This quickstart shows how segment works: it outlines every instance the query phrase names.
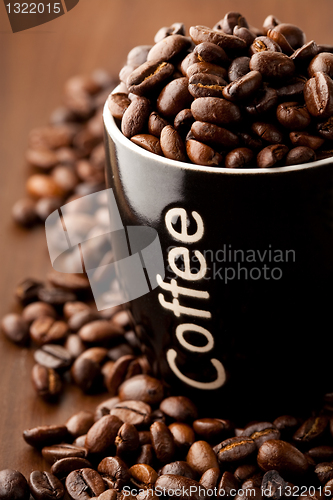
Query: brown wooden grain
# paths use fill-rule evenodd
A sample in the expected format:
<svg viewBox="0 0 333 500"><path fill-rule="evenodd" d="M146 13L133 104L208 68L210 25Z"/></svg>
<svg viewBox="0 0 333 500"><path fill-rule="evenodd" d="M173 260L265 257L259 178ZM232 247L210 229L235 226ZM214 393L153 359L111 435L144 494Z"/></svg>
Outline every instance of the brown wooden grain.
<svg viewBox="0 0 333 500"><path fill-rule="evenodd" d="M187 28L193 24L212 26L230 10L239 10L252 25L260 26L267 14L274 14L282 21L297 24L307 33L307 40L315 39L317 43L333 43L332 25L333 13L332 0L266 0L242 0L234 1L226 0L222 3L218 0L170 0L166 1L146 0L134 0L127 2L120 0L81 0L77 7L67 14L48 24L12 35L3 2L0 2L0 211L0 259L1 265L0 316L16 308L12 295L14 287L23 278L29 276L43 279L51 267L48 259L43 228L39 227L29 232L14 227L10 214L12 205L24 192L24 186L28 171L23 160L30 128L47 124L51 111L61 103L63 86L67 78L77 74L88 74L97 67L106 68L116 78L129 50L135 45L151 43L158 28L180 21L185 23ZM38 453L31 449L21 438L23 429L42 424L63 423L74 413L82 409L93 409L104 397L82 396L81 391L73 387L67 389L63 397L57 405L46 404L35 396L30 382L30 373L33 362L31 351L13 346L0 335L0 366L1 370L0 399L0 470L9 467L21 470L26 476L35 468L50 470Z"/></svg>

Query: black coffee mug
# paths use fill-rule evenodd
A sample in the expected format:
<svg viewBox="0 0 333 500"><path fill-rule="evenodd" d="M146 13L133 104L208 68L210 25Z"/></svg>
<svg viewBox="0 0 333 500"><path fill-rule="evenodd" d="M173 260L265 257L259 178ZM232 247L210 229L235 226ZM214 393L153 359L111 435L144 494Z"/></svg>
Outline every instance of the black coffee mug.
<svg viewBox="0 0 333 500"><path fill-rule="evenodd" d="M107 183L113 189L124 226L145 225L156 229L160 239L166 271L164 279L156 276L160 286L130 303L130 310L138 337L155 373L160 375L173 391L191 396L207 409L222 404L226 414L250 414L259 410L276 416L282 411L291 411L315 404L324 393L333 390L333 378L331 374L332 330L333 226L333 158L302 165L268 169L231 169L200 166L175 161L149 153L122 135L106 104L104 111L106 137Z"/></svg>

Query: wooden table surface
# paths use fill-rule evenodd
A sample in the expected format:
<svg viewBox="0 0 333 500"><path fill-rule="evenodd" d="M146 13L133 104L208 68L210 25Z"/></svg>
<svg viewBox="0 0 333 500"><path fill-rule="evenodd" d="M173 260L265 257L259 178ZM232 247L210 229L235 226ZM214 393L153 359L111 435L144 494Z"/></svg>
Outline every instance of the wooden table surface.
<svg viewBox="0 0 333 500"><path fill-rule="evenodd" d="M236 1L204 0L130 0L80 0L79 5L67 14L52 22L24 32L12 34L3 3L0 3L0 211L0 264L1 274L0 297L0 316L16 308L13 291L18 282L28 276L44 279L46 271L51 268L47 252L43 227L28 231L15 227L11 220L11 208L14 202L24 194L24 187L28 172L23 158L27 143L28 132L31 128L46 124L51 111L61 103L63 86L66 79L77 74L88 74L97 67L105 68L116 77L126 58L127 52L135 45L152 43L154 35L161 26L167 26L177 21L185 22L187 28L193 24L212 26L230 10L238 10L254 25L261 26L264 19L268 14L274 14L282 21L297 24L306 32L308 40L314 39L319 43L333 43L333 0L240 0ZM103 397L84 397L76 387L68 388L58 405L46 404L35 396L30 381L30 373L33 363L32 352L12 345L0 335L0 469L13 468L21 470L26 476L35 468L44 469L45 465L39 455L22 440L22 430L42 424L61 423L76 411L85 408L94 408Z"/></svg>

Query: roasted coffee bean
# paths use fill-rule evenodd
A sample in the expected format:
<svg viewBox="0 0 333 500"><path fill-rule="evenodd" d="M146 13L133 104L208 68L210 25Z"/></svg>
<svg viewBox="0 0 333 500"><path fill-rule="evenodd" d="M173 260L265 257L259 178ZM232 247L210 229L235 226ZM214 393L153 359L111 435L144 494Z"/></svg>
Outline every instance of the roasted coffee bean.
<svg viewBox="0 0 333 500"><path fill-rule="evenodd" d="M292 53L290 57L294 62L297 65L304 65L313 59L318 53L319 49L316 43L312 40L296 50Z"/></svg>
<svg viewBox="0 0 333 500"><path fill-rule="evenodd" d="M176 34L183 35L185 35L185 27L183 23L174 23L169 27L163 27L159 29L154 38L154 42L157 43L168 36Z"/></svg>
<svg viewBox="0 0 333 500"><path fill-rule="evenodd" d="M148 121L148 130L150 134L158 138L160 137L162 129L166 126L169 125L169 122L163 118L156 112L155 111L150 114Z"/></svg>
<svg viewBox="0 0 333 500"><path fill-rule="evenodd" d="M271 38L281 49L282 51L283 52L289 56L290 55L294 52L294 50L283 33L280 32L275 28L267 30L267 37Z"/></svg>
<svg viewBox="0 0 333 500"><path fill-rule="evenodd" d="M282 437L286 436L289 437L295 432L299 425L299 420L295 417L291 415L283 415L281 416L276 418L273 423L279 430L281 434Z"/></svg>
<svg viewBox="0 0 333 500"><path fill-rule="evenodd" d="M54 369L40 365L41 364L35 364L32 370L32 383L35 390L38 395L46 399L55 397L59 395L62 391L63 385L62 381L59 375Z"/></svg>
<svg viewBox="0 0 333 500"><path fill-rule="evenodd" d="M162 463L166 463L171 461L174 455L176 450L174 441L173 436L171 432L168 427L164 423L160 422L154 422L150 427L151 440L157 459Z"/></svg>
<svg viewBox="0 0 333 500"><path fill-rule="evenodd" d="M259 137L267 142L271 144L280 144L283 140L283 134L280 129L275 126L275 125L271 123L261 122L258 121L253 123L251 127L251 131L255 133Z"/></svg>
<svg viewBox="0 0 333 500"><path fill-rule="evenodd" d="M114 364L107 374L105 380L105 384L110 394L114 396L118 393L118 390L123 381L127 378L127 375L131 365L136 359L134 355L128 354L130 355L125 355L116 360Z"/></svg>
<svg viewBox="0 0 333 500"><path fill-rule="evenodd" d="M47 197L58 197L62 198L66 193L56 182L53 178L47 175L43 174L34 174L27 179L26 185L26 189L29 195L36 199Z"/></svg>
<svg viewBox="0 0 333 500"><path fill-rule="evenodd" d="M256 37L256 35L252 32L248 28L240 26L235 26L232 34L244 40L247 46L250 46L254 41Z"/></svg>
<svg viewBox="0 0 333 500"><path fill-rule="evenodd" d="M232 148L237 147L239 143L239 140L236 134L232 133L228 129L220 127L214 124L199 121L195 121L191 127L191 131L196 140L197 140L213 147Z"/></svg>
<svg viewBox="0 0 333 500"><path fill-rule="evenodd" d="M207 470L207 471L203 473L199 481L199 484L208 490L213 489L217 486L220 474L220 470L219 467L214 467L216 468L211 468Z"/></svg>
<svg viewBox="0 0 333 500"><path fill-rule="evenodd" d="M157 63L172 61L175 56L177 56L181 53L183 53L190 47L191 43L188 38L178 34L174 34L167 37L155 44L149 52L147 57L147 61L153 61Z"/></svg>
<svg viewBox="0 0 333 500"><path fill-rule="evenodd" d="M26 305L38 299L38 292L42 286L42 283L36 280L29 278L25 279L25 280L18 284L15 290L15 295L16 297L22 305Z"/></svg>
<svg viewBox="0 0 333 500"><path fill-rule="evenodd" d="M148 134L139 134L132 137L131 136L131 141L135 143L135 144L152 153L154 153L161 156L163 155L159 139L156 137L152 135Z"/></svg>
<svg viewBox="0 0 333 500"><path fill-rule="evenodd" d="M190 399L185 396L171 396L166 398L162 401L160 405L160 409L164 414L173 419L177 421L184 422L191 422L197 418L198 412L196 405Z"/></svg>
<svg viewBox="0 0 333 500"><path fill-rule="evenodd" d="M218 491L225 492L224 495L228 498L235 496L233 493L239 489L239 485L238 481L232 473L228 471L225 471L222 475L221 479L218 486Z"/></svg>
<svg viewBox="0 0 333 500"><path fill-rule="evenodd" d="M261 85L262 78L259 71L250 71L250 72L234 81L230 83L223 89L222 93L224 98L230 101L235 102L241 101L245 99L250 99L257 91Z"/></svg>
<svg viewBox="0 0 333 500"><path fill-rule="evenodd" d="M246 168L253 165L254 154L252 150L248 148L236 148L228 153L225 158L225 168Z"/></svg>
<svg viewBox="0 0 333 500"><path fill-rule="evenodd" d="M63 289L71 291L88 290L90 286L89 281L87 277L81 274L69 273L60 273L54 270L47 274L47 278L48 282L52 285L56 287L60 287Z"/></svg>
<svg viewBox="0 0 333 500"><path fill-rule="evenodd" d="M194 122L194 119L192 113L190 109L183 109L175 116L174 121L174 127L175 129L179 134L182 138L185 138L189 131L190 131L191 127Z"/></svg>
<svg viewBox="0 0 333 500"><path fill-rule="evenodd" d="M276 41L272 38L268 36L260 36L255 38L249 49L249 52L251 56L254 54L265 51L276 52L282 52L281 48L278 43L277 41Z"/></svg>
<svg viewBox="0 0 333 500"><path fill-rule="evenodd" d="M186 158L185 147L181 137L177 131L170 125L163 128L161 133L160 140L160 145L164 155L167 158L178 161L185 161Z"/></svg>
<svg viewBox="0 0 333 500"><path fill-rule="evenodd" d="M25 478L19 471L10 469L6 469L1 471L0 472L0 498L3 500L29 500L30 494L29 487L27 482Z"/></svg>
<svg viewBox="0 0 333 500"><path fill-rule="evenodd" d="M258 71L261 73L264 80L274 81L279 80L283 81L288 79L293 76L295 70L295 66L293 61L286 55L279 52L263 51L255 54L251 57L250 64L250 69L253 70Z"/></svg>
<svg viewBox="0 0 333 500"><path fill-rule="evenodd" d="M154 450L152 445L148 443L147 444L143 444L139 446L138 453L136 456L135 461L138 464L146 464L151 466L154 467L156 462L156 458Z"/></svg>
<svg viewBox="0 0 333 500"><path fill-rule="evenodd" d="M1 328L5 336L12 342L18 344L26 344L29 339L29 330L28 323L23 317L15 313L11 313L4 316L1 322Z"/></svg>
<svg viewBox="0 0 333 500"><path fill-rule="evenodd" d="M57 314L55 309L52 305L42 302L38 301L27 305L22 312L22 317L26 322L30 324L36 319L42 316L47 316L56 318Z"/></svg>
<svg viewBox="0 0 333 500"><path fill-rule="evenodd" d="M254 424L247 426L242 433L241 436L246 436L251 438L255 443L258 449L267 439L280 439L280 432L272 423L268 422L259 422Z"/></svg>
<svg viewBox="0 0 333 500"><path fill-rule="evenodd" d="M281 125L288 129L295 130L303 130L309 126L311 122L311 117L305 106L296 102L287 102L279 105L277 109L276 115L278 120Z"/></svg>
<svg viewBox="0 0 333 500"><path fill-rule="evenodd" d="M199 165L214 166L221 166L223 162L223 158L222 155L209 146L201 142L192 139L188 139L186 143L186 151L189 159L194 163Z"/></svg>
<svg viewBox="0 0 333 500"><path fill-rule="evenodd" d="M208 42L204 42L195 46L194 51L193 49L193 54L197 55L200 61L209 63L214 64L222 65L228 63L228 58L224 50L219 46L213 43Z"/></svg>
<svg viewBox="0 0 333 500"><path fill-rule="evenodd" d="M30 475L29 481L30 489L32 494L36 500L45 500L62 499L65 493L64 487L57 477L55 477L52 473L46 472L37 471L33 471Z"/></svg>
<svg viewBox="0 0 333 500"><path fill-rule="evenodd" d="M169 425L169 430L171 431L176 447L181 451L187 451L192 444L194 443L195 439L195 434L191 426L185 423L181 422L175 422Z"/></svg>
<svg viewBox="0 0 333 500"><path fill-rule="evenodd" d="M127 453L138 449L139 445L139 437L138 432L136 428L133 424L125 423L119 428L117 435L115 439L115 444L117 448L117 455L122 456Z"/></svg>
<svg viewBox="0 0 333 500"><path fill-rule="evenodd" d="M333 53L323 52L315 56L311 61L308 67L308 73L309 77L313 77L315 73L320 72L324 73L331 78L333 77Z"/></svg>
<svg viewBox="0 0 333 500"><path fill-rule="evenodd" d="M191 500L203 500L206 496L206 492L202 485L200 490L200 484L196 481L192 479L178 475L168 474L163 474L156 479L155 486L155 490L163 492L165 487L165 491L177 491L177 495L180 500L185 500L188 494L187 492L192 491Z"/></svg>
<svg viewBox="0 0 333 500"><path fill-rule="evenodd" d="M161 62L149 61L151 62L146 62L141 65L132 72L127 79L127 84L129 92L140 96L146 96L160 88L163 83L171 76L174 71L174 67L172 64L165 62Z"/></svg>
<svg viewBox="0 0 333 500"><path fill-rule="evenodd" d="M39 300L51 304L55 306L59 306L64 304L70 301L75 301L77 297L74 293L60 288L47 287L43 287L38 290L37 294L39 299Z"/></svg>
<svg viewBox="0 0 333 500"><path fill-rule="evenodd" d="M315 150L319 148L323 145L324 141L324 139L322 138L304 131L300 131L302 132L291 132L289 135L290 140L294 146L303 146L311 148L313 150ZM333 139L333 134L332 137Z"/></svg>
<svg viewBox="0 0 333 500"><path fill-rule="evenodd" d="M333 140L333 117L331 117L326 120L317 124L317 129L318 133L323 139L332 140Z"/></svg>
<svg viewBox="0 0 333 500"><path fill-rule="evenodd" d="M220 126L234 124L238 123L241 119L241 113L239 107L235 104L227 100L213 97L206 97L195 99L191 106L191 110L195 120L213 123Z"/></svg>
<svg viewBox="0 0 333 500"><path fill-rule="evenodd" d="M189 67L193 64L200 62L201 62L197 54L190 52L181 62L180 66L178 66L182 75L185 76L187 76L187 71Z"/></svg>
<svg viewBox="0 0 333 500"><path fill-rule="evenodd" d="M129 482L130 478L130 474L127 466L125 462L121 458L117 457L106 457L99 463L98 468L99 473L108 477L110 482L110 487L111 487L119 491Z"/></svg>
<svg viewBox="0 0 333 500"><path fill-rule="evenodd" d="M69 434L74 438L87 433L94 423L94 414L91 412L86 410L82 410L77 413L73 415L67 420L66 425Z"/></svg>
<svg viewBox="0 0 333 500"><path fill-rule="evenodd" d="M63 311L64 317L68 320L77 313L79 312L86 311L90 311L91 309L89 305L84 302L78 301L74 301L76 302L68 302L64 304Z"/></svg>
<svg viewBox="0 0 333 500"><path fill-rule="evenodd" d="M208 28L204 26L191 26L189 32L189 33L195 44L199 44L205 42L209 42L217 45L225 50L240 50L245 48L246 44L244 40L233 35L227 34L220 31Z"/></svg>
<svg viewBox="0 0 333 500"><path fill-rule="evenodd" d="M299 444L315 443L323 437L328 428L328 418L324 416L318 416L316 417L311 417L304 422L299 429L295 432L293 436L293 440Z"/></svg>
<svg viewBox="0 0 333 500"><path fill-rule="evenodd" d="M127 64L130 65L134 66L138 66L142 64L146 61L149 50L153 47L150 45L139 45L130 50L130 51L127 56Z"/></svg>
<svg viewBox="0 0 333 500"><path fill-rule="evenodd" d="M288 152L288 147L283 144L273 144L266 147L258 153L257 158L257 166L260 168L270 168L275 166L279 166L279 165Z"/></svg>
<svg viewBox="0 0 333 500"><path fill-rule="evenodd" d="M98 313L89 309L87 309L80 311L75 312L77 313L72 314L68 320L68 326L71 331L76 332L80 330L85 325L94 321L96 321L101 318L100 317Z"/></svg>
<svg viewBox="0 0 333 500"><path fill-rule="evenodd" d="M77 358L84 352L86 348L84 344L78 335L74 334L70 334L66 339L64 346L73 359Z"/></svg>
<svg viewBox="0 0 333 500"><path fill-rule="evenodd" d="M60 198L52 197L45 197L47 198L42 198L37 201L35 207L36 213L40 221L44 222L51 213L60 208L63 203L61 199Z"/></svg>
<svg viewBox="0 0 333 500"><path fill-rule="evenodd" d="M140 374L130 378L124 382L122 384L119 388L119 397L121 401L132 400L139 400L150 405L154 405L158 404L162 401L164 392L163 387L161 381L153 377L144 374Z"/></svg>
<svg viewBox="0 0 333 500"><path fill-rule="evenodd" d="M89 359L99 364L102 364L105 360L107 358L108 352L107 348L99 347L92 347L88 349L87 348L81 356L84 359Z"/></svg>
<svg viewBox="0 0 333 500"><path fill-rule="evenodd" d="M265 472L272 470L276 470L285 479L287 479L304 475L308 469L308 463L306 458L302 452L289 443L281 440L269 440L262 444L258 451L257 460L259 467Z"/></svg>
<svg viewBox="0 0 333 500"><path fill-rule="evenodd" d="M48 426L40 426L30 429L23 431L23 437L26 442L30 445L36 448L42 448L49 445L58 444L64 440L68 437L67 428L65 425L50 425Z"/></svg>
<svg viewBox="0 0 333 500"><path fill-rule="evenodd" d="M123 423L117 416L113 415L105 415L95 423L89 430L86 437L85 446L89 453L106 453L113 445L118 432Z"/></svg>
<svg viewBox="0 0 333 500"><path fill-rule="evenodd" d="M73 500L86 500L94 498L104 492L105 488L103 480L101 476L95 470L87 468L72 471L66 479L66 488L68 493Z"/></svg>
<svg viewBox="0 0 333 500"><path fill-rule="evenodd" d="M333 81L327 74L320 72L316 72L306 83L304 87L304 98L308 110L311 115L317 118L329 118L333 113Z"/></svg>
<svg viewBox="0 0 333 500"><path fill-rule="evenodd" d="M265 496L274 500L278 500L284 495L286 486L286 482L284 480L276 470L270 470L264 474L261 486Z"/></svg>
<svg viewBox="0 0 333 500"><path fill-rule="evenodd" d="M187 77L177 78L178 79L173 80L164 87L162 91L158 97L156 104L157 110L161 115L167 119L173 119L176 115L180 111L185 108L189 108L193 99L192 95L189 93L188 86L188 81L189 81Z"/></svg>
<svg viewBox="0 0 333 500"><path fill-rule="evenodd" d="M78 334L83 341L89 343L105 343L112 342L119 338L123 336L124 332L122 328L118 326L114 323L110 321L104 320L97 320L88 323L79 329Z"/></svg>
<svg viewBox="0 0 333 500"><path fill-rule="evenodd" d="M228 72L228 77L230 82L232 82L246 75L250 70L249 65L250 61L250 57L243 56L237 58L232 61L229 67Z"/></svg>
<svg viewBox="0 0 333 500"><path fill-rule="evenodd" d="M44 447L42 450L42 454L44 458L48 463L52 464L58 460L65 458L73 457L86 458L88 453L87 449L83 447L79 447L75 445L67 444L58 444L50 446Z"/></svg>
<svg viewBox="0 0 333 500"><path fill-rule="evenodd" d="M306 38L304 33L299 27L289 23L280 23L272 29L284 35L288 42L293 48L293 49L297 49L303 46L306 42Z"/></svg>
<svg viewBox="0 0 333 500"><path fill-rule="evenodd" d="M143 132L151 110L150 102L147 98L143 97L139 97L134 99L124 113L122 118L121 127L122 132L125 136L129 138L133 136Z"/></svg>
<svg viewBox="0 0 333 500"><path fill-rule="evenodd" d="M113 397L104 401L97 406L94 415L94 420L95 422L101 418L102 416L110 414L111 409L115 407L120 401L118 397Z"/></svg>
<svg viewBox="0 0 333 500"><path fill-rule="evenodd" d="M325 445L321 445L316 447L312 448L306 452L306 456L308 456L317 463L333 461L333 446Z"/></svg>
<svg viewBox="0 0 333 500"><path fill-rule="evenodd" d="M218 462L215 454L211 446L205 441L200 441L200 440L193 443L188 452L186 457L186 461L187 461L194 471L201 475L209 469L211 468L218 467Z"/></svg>
<svg viewBox="0 0 333 500"><path fill-rule="evenodd" d="M121 120L124 113L131 103L130 99L129 99L127 94L123 93L112 93L108 98L108 107L112 115L113 116L118 119Z"/></svg>
<svg viewBox="0 0 333 500"><path fill-rule="evenodd" d="M219 23L219 29L223 30L224 32L228 34L232 34L233 32L234 27L238 25L242 17L240 13L231 11L227 13L224 17Z"/></svg>
<svg viewBox="0 0 333 500"><path fill-rule="evenodd" d="M307 81L305 77L295 76L297 77L292 78L287 82L283 85L276 85L274 82L274 87L276 90L278 98L283 101L292 99L296 99L303 100L303 93L306 81Z"/></svg>
<svg viewBox="0 0 333 500"><path fill-rule="evenodd" d="M93 391L101 385L102 381L102 376L100 364L89 358L83 356L84 351L74 362L71 368L71 376L75 383L81 388L83 392L88 393Z"/></svg>
<svg viewBox="0 0 333 500"><path fill-rule="evenodd" d="M61 480L65 479L69 474L69 473L78 469L91 468L91 463L86 459L78 457L67 457L56 461L51 468L51 473L57 477Z"/></svg>
<svg viewBox="0 0 333 500"><path fill-rule="evenodd" d="M159 468L158 474L159 476L167 474L179 475L185 477L192 479L196 479L197 475L196 473L191 466L187 461L174 461L176 462L171 462L165 465L160 469Z"/></svg>
<svg viewBox="0 0 333 500"><path fill-rule="evenodd" d="M42 346L46 344L63 341L66 337L68 332L68 327L66 323L62 321L56 321L53 317L47 316L42 316L34 320L30 327L30 335L32 339L37 345Z"/></svg>
<svg viewBox="0 0 333 500"><path fill-rule="evenodd" d="M280 24L280 22L275 16L271 15L270 15L266 17L263 24L263 32L266 33L267 33L268 29L271 29Z"/></svg>
<svg viewBox="0 0 333 500"><path fill-rule="evenodd" d="M235 470L234 475L235 477L238 481L243 482L247 480L251 477L258 471L258 467L256 465L250 464L243 464L245 465L241 465Z"/></svg>
<svg viewBox="0 0 333 500"><path fill-rule="evenodd" d="M18 224L24 227L28 228L34 225L38 220L38 216L36 210L36 203L33 199L29 198L21 198L13 205L12 210L12 216L14 221Z"/></svg>
<svg viewBox="0 0 333 500"><path fill-rule="evenodd" d="M217 445L213 448L217 456L218 460L220 464L231 462L238 462L247 458L253 454L257 449L255 442L251 438L244 436L240 436L238 437L228 438Z"/></svg>
<svg viewBox="0 0 333 500"><path fill-rule="evenodd" d="M222 93L223 89L227 84L225 80L218 76L207 73L195 73L189 80L188 90L194 98L205 97L223 97Z"/></svg>
<svg viewBox="0 0 333 500"><path fill-rule="evenodd" d="M286 166L288 166L306 163L313 161L316 159L316 155L314 151L310 148L303 146L298 146L298 147L291 149L288 153L286 157L285 162Z"/></svg>
<svg viewBox="0 0 333 500"><path fill-rule="evenodd" d="M227 72L225 68L218 65L204 62L198 62L189 66L187 70L186 75L189 79L198 74L208 74L214 76L216 76L222 80L226 80L227 76Z"/></svg>
<svg viewBox="0 0 333 500"><path fill-rule="evenodd" d="M258 90L254 99L247 103L245 106L246 112L255 117L262 115L268 112L274 108L277 104L278 100L278 95L276 90L270 87L266 86Z"/></svg>
<svg viewBox="0 0 333 500"><path fill-rule="evenodd" d="M333 462L326 462L322 463L321 463L316 466L314 471L320 483L323 485L329 481L333 479Z"/></svg>
<svg viewBox="0 0 333 500"><path fill-rule="evenodd" d="M71 356L65 348L59 345L53 344L46 344L39 349L35 351L34 356L35 361L40 365L44 366L51 369L60 370L67 369L71 364L72 360Z"/></svg>
<svg viewBox="0 0 333 500"><path fill-rule="evenodd" d="M218 419L214 418L202 418L194 421L192 425L195 432L200 438L214 444L221 441L221 438L225 437L230 434L233 427L231 422L227 420Z"/></svg>
<svg viewBox="0 0 333 500"><path fill-rule="evenodd" d="M146 464L136 464L129 468L129 473L131 477L131 481L136 487L145 489L152 488L157 480L158 476L155 470L150 466Z"/></svg>

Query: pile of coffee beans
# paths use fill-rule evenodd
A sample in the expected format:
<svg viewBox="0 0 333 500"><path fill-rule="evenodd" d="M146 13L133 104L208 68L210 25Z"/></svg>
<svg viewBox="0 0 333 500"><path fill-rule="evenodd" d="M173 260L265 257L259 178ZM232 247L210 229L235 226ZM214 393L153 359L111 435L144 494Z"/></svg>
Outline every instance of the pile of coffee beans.
<svg viewBox="0 0 333 500"><path fill-rule="evenodd" d="M26 227L30 227L40 222L44 222L48 215L65 203L105 188L105 157L103 141L103 129L102 110L107 97L114 86L114 82L105 70L97 70L88 76L76 76L69 79L65 85L64 92L64 105L54 110L51 114L49 124L32 130L29 135L29 144L26 153L26 161L31 171L26 183L27 195L15 203L12 210L13 219L19 224Z"/></svg>
<svg viewBox="0 0 333 500"><path fill-rule="evenodd" d="M86 393L100 393L107 390L114 397L121 383L135 375L150 373L150 368L145 356L141 355L136 337L130 327L128 313L120 307L114 307L98 312L93 304L89 282L85 275L60 273L53 271L48 274L46 283L27 278L17 287L16 295L22 307L21 313L10 313L4 316L1 322L2 333L12 342L22 346L30 345L34 351L35 364L32 370L32 383L38 395L46 399L53 399L61 394L66 383L74 383Z"/></svg>
<svg viewBox="0 0 333 500"><path fill-rule="evenodd" d="M213 167L240 168L254 167L265 168L295 165L329 157L333 154L333 46L318 45L314 40L307 42L305 33L296 25L280 22L273 14L266 18L261 29L253 28L239 12L230 12L211 29L205 26L191 26L187 37L183 23L177 23L159 30L155 37L153 46L145 45L135 47L128 54L127 63L120 72L120 87L109 97L108 105L123 134L133 142L150 152L175 160Z"/></svg>
<svg viewBox="0 0 333 500"><path fill-rule="evenodd" d="M0 472L0 499L29 500L29 490L36 500L62 499L66 491L72 500L87 500L93 498L101 500L151 500L176 496L182 500L203 500L208 498L263 499L279 500L280 498L297 497L315 500L333 497L333 394L327 394L322 409L308 418L280 414L273 422L257 420L240 427L223 417L223 411L217 408L214 416L206 416L204 408L199 408L186 396L168 396L161 381L148 375L139 374L121 383L117 395L98 405L94 413L83 410L75 414L62 425L41 426L23 431L23 437L27 443L39 450L50 467L50 471L32 471L28 482L18 471L6 470Z"/></svg>

